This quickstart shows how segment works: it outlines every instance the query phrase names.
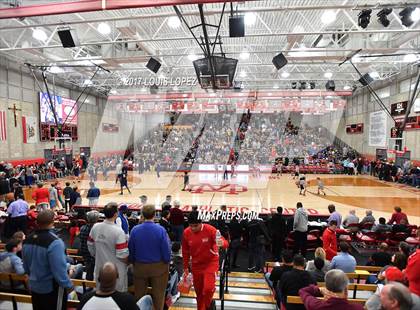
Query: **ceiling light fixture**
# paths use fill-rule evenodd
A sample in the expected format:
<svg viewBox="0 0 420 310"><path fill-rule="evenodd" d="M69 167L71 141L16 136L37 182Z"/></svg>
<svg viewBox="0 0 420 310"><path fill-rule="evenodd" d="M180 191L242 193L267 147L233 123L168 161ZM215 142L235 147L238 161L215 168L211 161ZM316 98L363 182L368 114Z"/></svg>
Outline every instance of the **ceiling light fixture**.
<svg viewBox="0 0 420 310"><path fill-rule="evenodd" d="M384 27L388 27L390 24L391 23L389 19L388 20L388 15L392 13L392 8L384 8L377 14L378 20L378 22L382 24Z"/></svg>
<svg viewBox="0 0 420 310"><path fill-rule="evenodd" d="M251 26L255 24L256 20L257 17L255 13L251 12L247 12L244 17L245 23L247 26Z"/></svg>
<svg viewBox="0 0 420 310"><path fill-rule="evenodd" d="M180 27L181 23L180 18L179 20L178 16L171 16L170 18L169 16L167 23L169 27L175 29L179 27Z"/></svg>
<svg viewBox="0 0 420 310"><path fill-rule="evenodd" d="M380 76L378 72L376 71L374 71L368 74L372 77L370 78L377 79L380 77Z"/></svg>
<svg viewBox="0 0 420 310"><path fill-rule="evenodd" d="M410 63L414 62L418 60L418 56L414 54L408 54L404 56L403 61L404 62Z"/></svg>
<svg viewBox="0 0 420 310"><path fill-rule="evenodd" d="M249 59L250 55L250 53L246 51L244 51L240 53L240 57L242 60L246 60Z"/></svg>
<svg viewBox="0 0 420 310"><path fill-rule="evenodd" d="M413 12L411 14L411 20L414 22L416 22L420 20L420 8L415 8Z"/></svg>
<svg viewBox="0 0 420 310"><path fill-rule="evenodd" d="M40 29L41 28L37 28L33 30L32 37L40 41L46 41L48 37L44 30Z"/></svg>
<svg viewBox="0 0 420 310"><path fill-rule="evenodd" d="M345 90L349 90L352 88L348 85L346 85L342 88Z"/></svg>
<svg viewBox="0 0 420 310"><path fill-rule="evenodd" d="M113 90L110 90L110 94L114 95L118 93L117 92L115 89L111 89Z"/></svg>
<svg viewBox="0 0 420 310"><path fill-rule="evenodd" d="M358 16L358 24L361 28L366 29L370 22L370 19L372 11L371 9L367 9L361 11Z"/></svg>
<svg viewBox="0 0 420 310"><path fill-rule="evenodd" d="M274 84L276 85L273 85L273 89L279 89L279 85L278 84Z"/></svg>
<svg viewBox="0 0 420 310"><path fill-rule="evenodd" d="M111 28L108 23L102 22L98 24L97 28L98 32L104 35L109 35L111 32Z"/></svg>
<svg viewBox="0 0 420 310"><path fill-rule="evenodd" d="M89 86L93 84L92 80L89 79L85 79L83 85L85 86Z"/></svg>
<svg viewBox="0 0 420 310"><path fill-rule="evenodd" d="M325 78L330 79L332 79L330 78L334 75L330 72L325 72L324 75Z"/></svg>
<svg viewBox="0 0 420 310"><path fill-rule="evenodd" d="M63 72L65 71L61 68L56 66L52 66L51 68L50 66L49 72L54 74L58 74Z"/></svg>
<svg viewBox="0 0 420 310"><path fill-rule="evenodd" d="M288 78L290 75L290 73L286 71L285 71L281 73L281 77L284 78Z"/></svg>
<svg viewBox="0 0 420 310"><path fill-rule="evenodd" d="M241 71L240 73L240 77L242 77L242 78L247 76L247 73L245 71Z"/></svg>
<svg viewBox="0 0 420 310"><path fill-rule="evenodd" d="M193 54L189 54L188 57L188 58L190 61L194 61L198 59L199 57L197 55Z"/></svg>
<svg viewBox="0 0 420 310"><path fill-rule="evenodd" d="M321 17L321 22L324 24L329 24L335 21L336 19L336 15L335 11L332 10L328 10L324 12Z"/></svg>

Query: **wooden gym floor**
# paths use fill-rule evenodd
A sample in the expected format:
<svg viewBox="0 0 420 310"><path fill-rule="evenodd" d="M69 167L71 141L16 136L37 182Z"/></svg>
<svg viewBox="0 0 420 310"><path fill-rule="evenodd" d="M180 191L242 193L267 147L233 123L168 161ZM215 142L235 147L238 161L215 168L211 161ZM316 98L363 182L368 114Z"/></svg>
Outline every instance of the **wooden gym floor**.
<svg viewBox="0 0 420 310"><path fill-rule="evenodd" d="M218 207L223 204L238 208L230 208L230 210L246 210L266 213L279 205L284 207L286 213L292 213L297 201L301 201L310 214L328 214L327 206L331 203L335 204L338 210L344 217L351 209L355 209L358 216L362 219L366 209L371 209L376 218L383 216L388 219L393 211L394 206L399 206L408 214L410 223L420 225L420 190L414 188L381 181L370 176L315 175L307 174L308 186L306 196L299 195L299 191L292 176L288 173L281 176L263 174L258 177L244 173L240 173L227 181L222 181L222 174L196 172L190 173L190 186L193 191L182 191L183 183L183 174L179 173L165 172L160 173L160 178L151 172L140 175L135 172L130 172L129 183L131 194L124 190L124 195L119 195L119 184L115 184L115 175L111 175L107 181L103 180L101 175L96 183L102 192L99 202L100 205L113 201L120 203L138 204L140 195L147 195L149 203L160 205L164 200L166 195L171 195L173 200L179 200L184 207L193 205ZM76 182L81 190L82 197L85 197L90 183L86 174L80 182ZM316 181L317 176L324 180L326 196L316 194L317 190ZM87 205L87 199L83 198L83 203ZM64 179L60 186L64 187ZM29 192L25 197L29 197Z"/></svg>

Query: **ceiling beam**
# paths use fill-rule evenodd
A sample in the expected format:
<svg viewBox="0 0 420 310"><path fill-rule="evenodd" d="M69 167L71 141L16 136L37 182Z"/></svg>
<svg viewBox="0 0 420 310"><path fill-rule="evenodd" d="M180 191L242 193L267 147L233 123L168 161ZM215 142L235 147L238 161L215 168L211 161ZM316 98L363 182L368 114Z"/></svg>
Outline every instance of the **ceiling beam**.
<svg viewBox="0 0 420 310"><path fill-rule="evenodd" d="M58 2L47 4L32 5L26 6L7 8L0 9L0 19L17 18L24 18L38 16L55 15L86 12L112 10L156 7L181 5L202 4L213 3L236 2L240 0L123 0L80 0L82 1Z"/></svg>

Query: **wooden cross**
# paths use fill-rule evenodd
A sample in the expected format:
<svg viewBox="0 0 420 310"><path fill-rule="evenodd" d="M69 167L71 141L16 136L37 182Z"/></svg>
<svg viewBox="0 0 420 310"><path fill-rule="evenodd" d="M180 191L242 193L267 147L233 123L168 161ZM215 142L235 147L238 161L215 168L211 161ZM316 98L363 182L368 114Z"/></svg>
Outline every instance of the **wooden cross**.
<svg viewBox="0 0 420 310"><path fill-rule="evenodd" d="M8 110L12 110L14 114L14 124L16 128L17 126L17 118L16 111L22 111L22 109L20 109L16 108L16 104L13 104L13 108L10 108L9 106Z"/></svg>

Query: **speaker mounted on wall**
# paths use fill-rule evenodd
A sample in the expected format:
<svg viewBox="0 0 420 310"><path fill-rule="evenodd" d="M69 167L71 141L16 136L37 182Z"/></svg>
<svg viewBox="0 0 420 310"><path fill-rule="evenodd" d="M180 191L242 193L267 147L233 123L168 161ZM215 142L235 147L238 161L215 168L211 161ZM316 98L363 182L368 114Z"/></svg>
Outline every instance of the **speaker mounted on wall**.
<svg viewBox="0 0 420 310"><path fill-rule="evenodd" d="M157 73L159 70L161 66L161 63L159 61L152 57L153 58L150 58L146 65L147 68L151 71L155 73Z"/></svg>
<svg viewBox="0 0 420 310"><path fill-rule="evenodd" d="M57 31L59 38L64 48L72 48L80 45L77 35L74 29L66 28L67 29L62 29Z"/></svg>
<svg viewBox="0 0 420 310"><path fill-rule="evenodd" d="M284 55L281 53L280 53L273 58L272 62L276 68L278 70L279 70L287 64L288 62Z"/></svg>
<svg viewBox="0 0 420 310"><path fill-rule="evenodd" d="M232 37L244 37L245 35L245 29L244 16L242 15L239 15L235 16L231 16L229 19L229 36Z"/></svg>

